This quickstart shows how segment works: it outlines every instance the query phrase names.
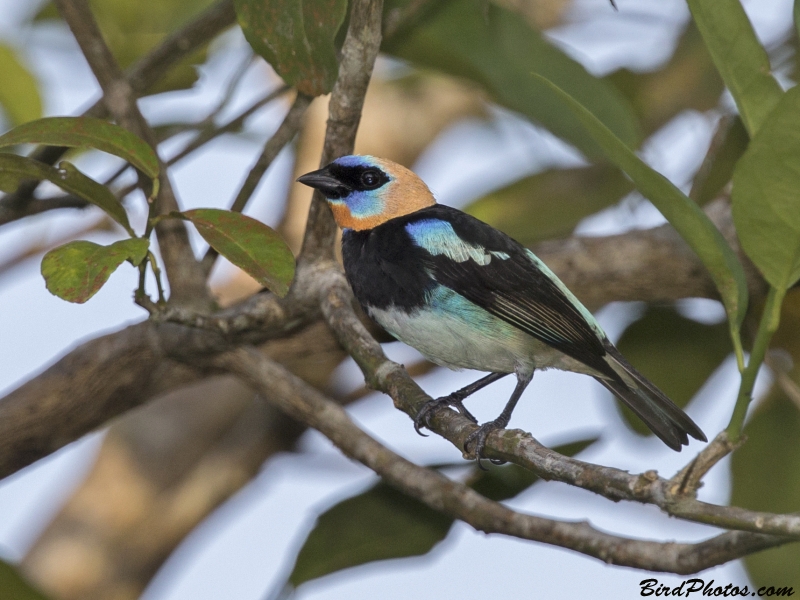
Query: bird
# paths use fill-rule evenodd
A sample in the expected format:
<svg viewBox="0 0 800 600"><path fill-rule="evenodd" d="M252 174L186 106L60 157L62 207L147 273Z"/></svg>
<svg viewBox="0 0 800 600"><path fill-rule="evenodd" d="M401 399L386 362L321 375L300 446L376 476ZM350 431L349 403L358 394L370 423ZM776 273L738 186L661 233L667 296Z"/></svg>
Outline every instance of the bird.
<svg viewBox="0 0 800 600"><path fill-rule="evenodd" d="M472 369L489 373L477 381L448 395L427 401L414 418L414 429L431 428L430 418L440 407L451 406L477 425L477 420L462 404L469 395L512 373L517 384L498 418L481 424L466 438L463 449L468 453L471 446L479 465L490 433L507 427L514 409L536 370L557 369L591 375L630 408L667 446L679 452L690 436L705 443L706 436L692 419L624 358L589 311L532 251L488 224L457 209L437 203L428 186L410 170L388 159L364 155L348 155L336 159L322 168L300 176L296 181L321 191L342 231L342 256L346 278L365 312L395 338L413 347L433 363L456 370Z"/></svg>

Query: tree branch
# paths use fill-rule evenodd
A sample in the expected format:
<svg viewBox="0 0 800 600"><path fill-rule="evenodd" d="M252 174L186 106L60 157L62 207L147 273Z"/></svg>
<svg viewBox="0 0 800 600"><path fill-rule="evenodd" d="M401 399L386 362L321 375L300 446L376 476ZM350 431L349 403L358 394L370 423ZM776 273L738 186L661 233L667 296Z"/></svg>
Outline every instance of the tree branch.
<svg viewBox="0 0 800 600"><path fill-rule="evenodd" d="M115 421L109 429L91 472L29 551L21 565L27 577L60 600L84 600L90 598L138 598L160 566L189 533L217 507L245 486L275 453L292 451L305 427L259 396L233 376L212 377L161 397ZM319 321L290 338L271 341L258 349L312 385L324 386L332 369L345 357L325 323ZM104 518L87 518L87 514L101 514ZM97 557L101 557L103 568L97 569Z"/></svg>
<svg viewBox="0 0 800 600"><path fill-rule="evenodd" d="M332 263L302 264L298 265L297 278L286 298L280 299L269 293L258 294L244 303L213 316L204 317L178 307L169 307L166 312L177 320L182 316L188 325L152 319L82 344L41 373L0 399L0 479L9 475L90 432L120 414L160 394L208 375L205 371L188 368L181 364L190 358L218 354L243 343L258 344L270 339L286 337L319 319L319 294L340 274Z"/></svg>
<svg viewBox="0 0 800 600"><path fill-rule="evenodd" d="M68 195L59 197L34 200L21 204L9 201L5 201L10 197L4 197L0 202L0 226L23 218L40 214L47 211L68 208L78 208L82 209L88 207L89 203L83 199L75 196Z"/></svg>
<svg viewBox="0 0 800 600"><path fill-rule="evenodd" d="M759 550L784 544L788 539L749 533L731 532L695 544L643 541L605 533L584 522L567 522L518 513L499 503L489 500L465 485L447 478L438 472L417 466L388 449L357 427L341 407L279 365L265 358L253 349L240 348L215 359L214 364L238 375L286 413L320 431L347 455L373 470L390 484L437 510L459 519L486 533L500 533L569 549L597 558L607 563L649 570L688 574L703 570Z"/></svg>
<svg viewBox="0 0 800 600"><path fill-rule="evenodd" d="M687 520L732 529L800 538L800 515L771 514L734 507L724 507L702 502L682 493L680 482L663 479L653 470L636 476L615 468L595 465L560 455L543 446L528 433L520 430L502 430L489 435L485 453L486 457L513 462L534 472L544 479L553 479L594 492L614 501L624 500L656 505L670 515ZM391 396L397 408L414 418L425 402L431 399L408 375L402 366L387 359L380 346L369 334L357 318L352 308L355 299L343 276L338 283L327 288L322 300L322 311L340 343L359 365L369 386ZM440 408L431 420L432 430L463 450L467 437L478 427L462 415L448 408Z"/></svg>
<svg viewBox="0 0 800 600"><path fill-rule="evenodd" d="M329 116L324 145L320 161L321 167L338 157L352 153L365 96L381 41L381 27L383 0L353 0L350 21L342 51L338 77L332 92L329 104ZM318 258L330 259L334 256L333 249L337 231L331 212L320 192L315 191L308 217L301 255L310 260Z"/></svg>

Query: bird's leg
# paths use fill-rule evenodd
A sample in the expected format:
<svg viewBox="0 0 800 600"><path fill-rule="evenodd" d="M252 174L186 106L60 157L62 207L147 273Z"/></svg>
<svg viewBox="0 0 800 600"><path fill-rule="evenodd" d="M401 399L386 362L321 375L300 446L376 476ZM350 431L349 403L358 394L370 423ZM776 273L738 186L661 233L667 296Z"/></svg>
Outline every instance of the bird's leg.
<svg viewBox="0 0 800 600"><path fill-rule="evenodd" d="M481 458L483 458L483 451L489 434L494 431L499 429L503 429L508 425L513 411L520 397L532 379L533 372L526 374L517 373L517 384L512 394L502 412L497 418L482 425L475 431L468 436L464 444L464 451L468 452L468 447L474 440L475 446L474 453L479 466L482 470ZM495 464L503 464L505 461L490 459Z"/></svg>
<svg viewBox="0 0 800 600"><path fill-rule="evenodd" d="M423 427L430 427L429 418L439 407L453 406L463 415L471 421L477 424L477 420L463 405L463 400L474 393L492 383L506 376L509 373L491 373L478 380L448 395L427 401L417 414L414 420L414 427L418 434L425 436L420 430Z"/></svg>

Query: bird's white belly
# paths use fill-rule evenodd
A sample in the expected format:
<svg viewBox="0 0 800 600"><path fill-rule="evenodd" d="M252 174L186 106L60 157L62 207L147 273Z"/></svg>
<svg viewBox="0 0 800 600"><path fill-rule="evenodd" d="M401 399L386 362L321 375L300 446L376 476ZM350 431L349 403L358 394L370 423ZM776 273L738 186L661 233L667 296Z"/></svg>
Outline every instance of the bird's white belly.
<svg viewBox="0 0 800 600"><path fill-rule="evenodd" d="M428 359L437 364L454 369L472 369L490 372L516 372L529 373L536 369L554 368L589 373L593 373L586 366L527 334L457 295L459 301L457 310L448 310L436 305L407 313L392 307L385 309L368 308L370 315L383 327L400 340L418 350Z"/></svg>

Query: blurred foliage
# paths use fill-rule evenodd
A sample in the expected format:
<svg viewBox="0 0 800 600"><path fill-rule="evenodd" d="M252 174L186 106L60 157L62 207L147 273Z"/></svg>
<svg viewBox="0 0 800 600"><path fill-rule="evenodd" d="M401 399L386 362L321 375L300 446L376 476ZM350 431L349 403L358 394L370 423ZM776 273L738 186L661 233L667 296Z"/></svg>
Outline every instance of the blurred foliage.
<svg viewBox="0 0 800 600"><path fill-rule="evenodd" d="M615 85L631 102L646 135L652 134L684 110L706 111L717 107L724 88L724 84L696 27L690 22L680 37L672 55L666 63L653 71L640 73L621 68L605 78Z"/></svg>
<svg viewBox="0 0 800 600"><path fill-rule="evenodd" d="M629 361L678 405L684 408L730 352L731 348L727 326L724 322L711 325L698 322L683 316L675 308L651 306L640 319L626 329L617 345ZM632 411L617 401L619 407L628 425L641 435L653 435L650 431Z"/></svg>
<svg viewBox="0 0 800 600"><path fill-rule="evenodd" d="M5 600L48 600L45 596L37 590L20 575L15 567L0 559L0 599Z"/></svg>
<svg viewBox="0 0 800 600"><path fill-rule="evenodd" d="M163 39L212 4L213 0L138 0L134 2L127 0L90 0L89 4L108 44L122 68L126 68L160 43ZM191 87L197 80L198 76L195 66L206 60L206 49L202 49L181 61L169 71L167 75L146 92L150 94ZM60 18L54 5L49 1L34 17L37 21Z"/></svg>
<svg viewBox="0 0 800 600"><path fill-rule="evenodd" d="M800 509L800 443L800 412L797 405L785 396L777 387L762 402L746 427L747 443L733 454L732 463L733 472L732 505L750 509L778 513L797 513ZM794 544L768 550L746 557L744 561L748 572L756 586L793 586L795 590L800 589L800 545Z"/></svg>
<svg viewBox="0 0 800 600"><path fill-rule="evenodd" d="M732 210L738 238L744 250L773 288L783 291L800 279L800 210L797 191L800 187L800 171L796 168L800 160L800 87L794 87L785 93L775 109L764 121L742 158L736 166L733 179Z"/></svg>
<svg viewBox="0 0 800 600"><path fill-rule="evenodd" d="M583 168L552 169L517 181L474 202L466 210L528 245L549 238L568 235L583 218L615 204L633 190L633 184L616 168L606 164ZM622 68L604 79L628 97L646 136L650 135L685 110L707 111L717 107L724 85L698 32L691 21L678 40L674 53L666 63L653 71L638 73ZM738 118L718 152L695 197L700 205L714 198L730 180L734 165L746 147L749 139Z"/></svg>
<svg viewBox="0 0 800 600"><path fill-rule="evenodd" d="M0 86L0 106L10 125L13 126L42 117L42 101L39 93L37 80L21 60L14 49L0 41L0 70L3 80Z"/></svg>
<svg viewBox="0 0 800 600"><path fill-rule="evenodd" d="M797 399L792 400L776 381L764 399L760 400L745 428L747 442L732 455L732 487L731 504L749 509L779 513L796 513L800 511L800 419L800 406ZM800 544L795 543L761 552L744 558L744 563L756 586L793 586L795 590L800 589ZM782 308L781 327L773 339L772 347L788 353L794 366L784 376L788 379L784 385L793 386L797 396L800 391L800 331L800 290L793 290L787 296Z"/></svg>
<svg viewBox="0 0 800 600"><path fill-rule="evenodd" d="M493 225L523 244L528 245L544 240L569 235L581 220L617 202L633 190L633 185L617 168L607 165L592 165L594 166L560 169L551 169L520 180L508 186L487 195L467 207L466 212Z"/></svg>
<svg viewBox="0 0 800 600"><path fill-rule="evenodd" d="M382 560L424 555L447 536L454 519L430 508L425 504L381 481L359 495L343 500L320 515L314 528L309 534L297 557L287 583L291 590L308 581L351 567ZM539 478L530 471L513 464L508 464L500 467L492 466L485 472L473 466L466 480L468 485L489 499L500 502L514 497L535 483ZM557 446L554 450L567 456L574 456L595 442L594 438Z"/></svg>
<svg viewBox="0 0 800 600"><path fill-rule="evenodd" d="M577 147L589 156L601 156L597 145L587 137L553 91L530 75L534 73L544 76L571 94L630 147L638 146L640 135L638 125L629 103L614 86L589 74L584 67L550 43L515 13L481 0L455 0L442 3L419 24L390 39L384 46L384 50L419 66L438 70L477 82L487 90L498 104L521 113ZM388 2L385 11L395 10L400 2Z"/></svg>
<svg viewBox="0 0 800 600"><path fill-rule="evenodd" d="M452 524L453 519L402 493L382 481L363 493L339 503L321 515L299 554L288 581L294 588L303 583L343 569L375 561L422 555L428 552L446 536Z"/></svg>
<svg viewBox="0 0 800 600"><path fill-rule="evenodd" d="M719 127L723 127L721 140L713 140L712 144L719 143L708 169L704 171L705 164L695 177L691 195L699 205L703 205L717 198L732 178L735 166L747 148L750 140L749 136L740 117L722 117L730 120L730 124L720 122Z"/></svg>
<svg viewBox="0 0 800 600"><path fill-rule="evenodd" d="M740 0L687 0L694 22L701 34L717 69L734 99L748 133L753 136L781 98L783 91L772 74L769 56L759 41Z"/></svg>
<svg viewBox="0 0 800 600"><path fill-rule="evenodd" d="M561 98L564 108L574 116L576 122L600 147L608 160L621 169L634 183L638 191L654 205L701 260L713 280L725 307L738 356L742 355L739 329L747 308L748 294L746 279L741 263L731 247L708 216L671 181L647 164L631 149L579 102L552 82L538 75L532 74Z"/></svg>
<svg viewBox="0 0 800 600"><path fill-rule="evenodd" d="M347 12L348 0L274 0L267 2L260 0L234 0L238 20L247 40L256 52L268 61L286 83L295 87L304 94L315 96L330 93L338 75L337 48L333 45Z"/></svg>

